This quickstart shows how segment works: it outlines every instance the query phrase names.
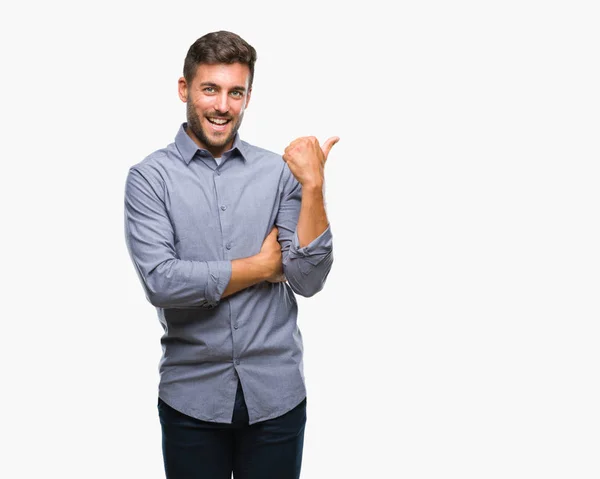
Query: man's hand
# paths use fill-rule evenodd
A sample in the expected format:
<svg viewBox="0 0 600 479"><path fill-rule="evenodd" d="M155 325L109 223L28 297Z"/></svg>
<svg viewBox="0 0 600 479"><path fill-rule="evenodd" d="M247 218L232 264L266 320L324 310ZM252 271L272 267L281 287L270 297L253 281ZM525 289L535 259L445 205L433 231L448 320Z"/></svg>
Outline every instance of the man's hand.
<svg viewBox="0 0 600 479"><path fill-rule="evenodd" d="M277 239L278 237L278 229L274 227L264 241L259 254L264 264L269 270L270 274L266 281L273 283L284 282L286 279L283 273L281 247Z"/></svg>
<svg viewBox="0 0 600 479"><path fill-rule="evenodd" d="M339 137L330 137L321 147L315 136L309 137L300 137L291 142L285 150L283 157L293 175L303 187L309 187L322 188L324 181L324 166L332 146L339 141Z"/></svg>

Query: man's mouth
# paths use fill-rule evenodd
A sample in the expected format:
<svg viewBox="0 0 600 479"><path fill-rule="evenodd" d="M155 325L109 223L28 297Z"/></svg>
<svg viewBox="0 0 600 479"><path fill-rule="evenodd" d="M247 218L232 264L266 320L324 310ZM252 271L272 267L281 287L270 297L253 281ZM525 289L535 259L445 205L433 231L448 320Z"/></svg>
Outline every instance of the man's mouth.
<svg viewBox="0 0 600 479"><path fill-rule="evenodd" d="M207 117L207 120L212 124L218 126L222 126L230 122L231 121L230 119L222 118L211 117Z"/></svg>

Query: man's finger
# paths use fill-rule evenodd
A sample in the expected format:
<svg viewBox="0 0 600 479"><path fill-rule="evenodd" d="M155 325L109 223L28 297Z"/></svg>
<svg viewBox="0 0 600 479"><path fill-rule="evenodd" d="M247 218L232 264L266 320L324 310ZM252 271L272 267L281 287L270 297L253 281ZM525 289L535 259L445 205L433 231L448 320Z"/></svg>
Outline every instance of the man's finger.
<svg viewBox="0 0 600 479"><path fill-rule="evenodd" d="M330 151L334 144L338 142L340 138L336 136L335 137L331 137L325 141L321 147L325 158L326 161Z"/></svg>

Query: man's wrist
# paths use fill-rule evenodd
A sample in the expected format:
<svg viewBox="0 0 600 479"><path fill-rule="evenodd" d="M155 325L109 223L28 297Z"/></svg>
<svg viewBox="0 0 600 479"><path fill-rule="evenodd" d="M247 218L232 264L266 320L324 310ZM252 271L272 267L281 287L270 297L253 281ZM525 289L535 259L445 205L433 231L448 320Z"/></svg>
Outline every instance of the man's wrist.
<svg viewBox="0 0 600 479"><path fill-rule="evenodd" d="M309 183L307 182L302 185L302 192L303 196L308 195L315 197L323 197L323 188L324 182L311 182Z"/></svg>

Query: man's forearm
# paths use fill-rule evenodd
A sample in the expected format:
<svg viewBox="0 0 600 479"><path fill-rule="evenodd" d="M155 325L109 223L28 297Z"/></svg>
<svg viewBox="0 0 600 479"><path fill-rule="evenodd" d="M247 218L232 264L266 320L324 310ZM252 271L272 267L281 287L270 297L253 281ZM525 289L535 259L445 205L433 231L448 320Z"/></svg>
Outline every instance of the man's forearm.
<svg viewBox="0 0 600 479"><path fill-rule="evenodd" d="M232 271L230 280L222 295L222 298L230 295L266 280L269 276L269 270L260 259L259 255L255 255L250 257L233 260L231 263L232 267Z"/></svg>
<svg viewBox="0 0 600 479"><path fill-rule="evenodd" d="M302 194L301 205L297 228L298 239L301 247L305 247L325 231L329 223L327 217L324 202L323 190L322 186L316 185L317 186L302 187Z"/></svg>

